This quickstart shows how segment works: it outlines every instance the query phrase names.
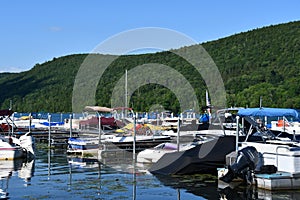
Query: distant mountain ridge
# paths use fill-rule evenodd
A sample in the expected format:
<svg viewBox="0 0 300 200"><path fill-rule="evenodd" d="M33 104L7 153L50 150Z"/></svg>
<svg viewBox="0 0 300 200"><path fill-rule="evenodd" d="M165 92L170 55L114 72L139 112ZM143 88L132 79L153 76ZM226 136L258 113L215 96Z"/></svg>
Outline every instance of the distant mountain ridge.
<svg viewBox="0 0 300 200"><path fill-rule="evenodd" d="M201 44L213 59L218 67L223 79L227 95L227 106L243 106L254 107L259 106L259 98L263 97L263 107L285 107L300 108L300 21L286 23L265 27L237 34L214 41ZM72 92L75 78L79 68L88 54L77 54L60 57L41 64L37 64L29 71L18 73L0 73L0 86L2 90L0 98L1 109L8 108L12 99L14 110L18 112L72 112ZM205 106L205 84L200 76L195 76L195 69L186 62L169 51L149 54L135 55L127 55L121 56L110 65L102 76L97 88L96 99L97 104L101 106L110 106L110 101L112 90L119 79L124 75L125 69L130 69L136 66L148 63L160 63L172 67L181 73L193 87L201 106ZM136 111L148 111L154 104L158 104L174 112L178 112L180 108L179 102L171 91L164 87L156 84L151 84L140 87L133 95L130 104Z"/></svg>

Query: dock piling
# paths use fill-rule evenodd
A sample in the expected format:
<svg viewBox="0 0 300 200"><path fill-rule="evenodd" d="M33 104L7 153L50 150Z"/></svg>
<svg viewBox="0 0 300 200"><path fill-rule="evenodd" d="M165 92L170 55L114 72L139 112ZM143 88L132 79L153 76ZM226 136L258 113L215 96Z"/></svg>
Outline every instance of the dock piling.
<svg viewBox="0 0 300 200"><path fill-rule="evenodd" d="M48 121L49 125L48 130L48 146L50 149L51 143L51 116L48 112Z"/></svg>

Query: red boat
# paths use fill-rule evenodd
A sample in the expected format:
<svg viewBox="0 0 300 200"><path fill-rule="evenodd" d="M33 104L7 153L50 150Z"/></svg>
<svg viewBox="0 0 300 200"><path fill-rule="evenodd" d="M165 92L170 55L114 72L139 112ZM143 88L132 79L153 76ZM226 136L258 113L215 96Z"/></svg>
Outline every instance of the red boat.
<svg viewBox="0 0 300 200"><path fill-rule="evenodd" d="M94 116L88 119L82 120L79 123L80 128L87 127L98 127L99 121L99 117ZM101 122L101 127L104 128L111 127L109 128L113 129L117 127L116 121L114 117L102 117L100 118Z"/></svg>

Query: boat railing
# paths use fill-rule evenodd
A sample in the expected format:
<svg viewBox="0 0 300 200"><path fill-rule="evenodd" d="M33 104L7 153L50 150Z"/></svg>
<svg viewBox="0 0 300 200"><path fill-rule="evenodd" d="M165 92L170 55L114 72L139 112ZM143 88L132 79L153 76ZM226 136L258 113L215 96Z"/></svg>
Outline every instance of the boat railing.
<svg viewBox="0 0 300 200"><path fill-rule="evenodd" d="M246 133L246 137L245 141L247 141L250 135L252 135L253 128L254 128L260 133L263 140L264 140L264 137L266 137L270 139L270 138L274 138L276 137L271 131L261 124L255 121L251 118L247 116L245 116L244 119L250 123L250 127L247 134Z"/></svg>

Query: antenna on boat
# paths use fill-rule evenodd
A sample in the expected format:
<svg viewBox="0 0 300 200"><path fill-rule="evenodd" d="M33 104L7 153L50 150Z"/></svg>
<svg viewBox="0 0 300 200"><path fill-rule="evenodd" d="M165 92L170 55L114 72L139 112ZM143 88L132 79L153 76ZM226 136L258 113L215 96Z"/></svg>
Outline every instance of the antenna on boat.
<svg viewBox="0 0 300 200"><path fill-rule="evenodd" d="M260 108L262 108L262 96L260 96Z"/></svg>
<svg viewBox="0 0 300 200"><path fill-rule="evenodd" d="M10 106L9 110L12 110L12 100L10 100Z"/></svg>

